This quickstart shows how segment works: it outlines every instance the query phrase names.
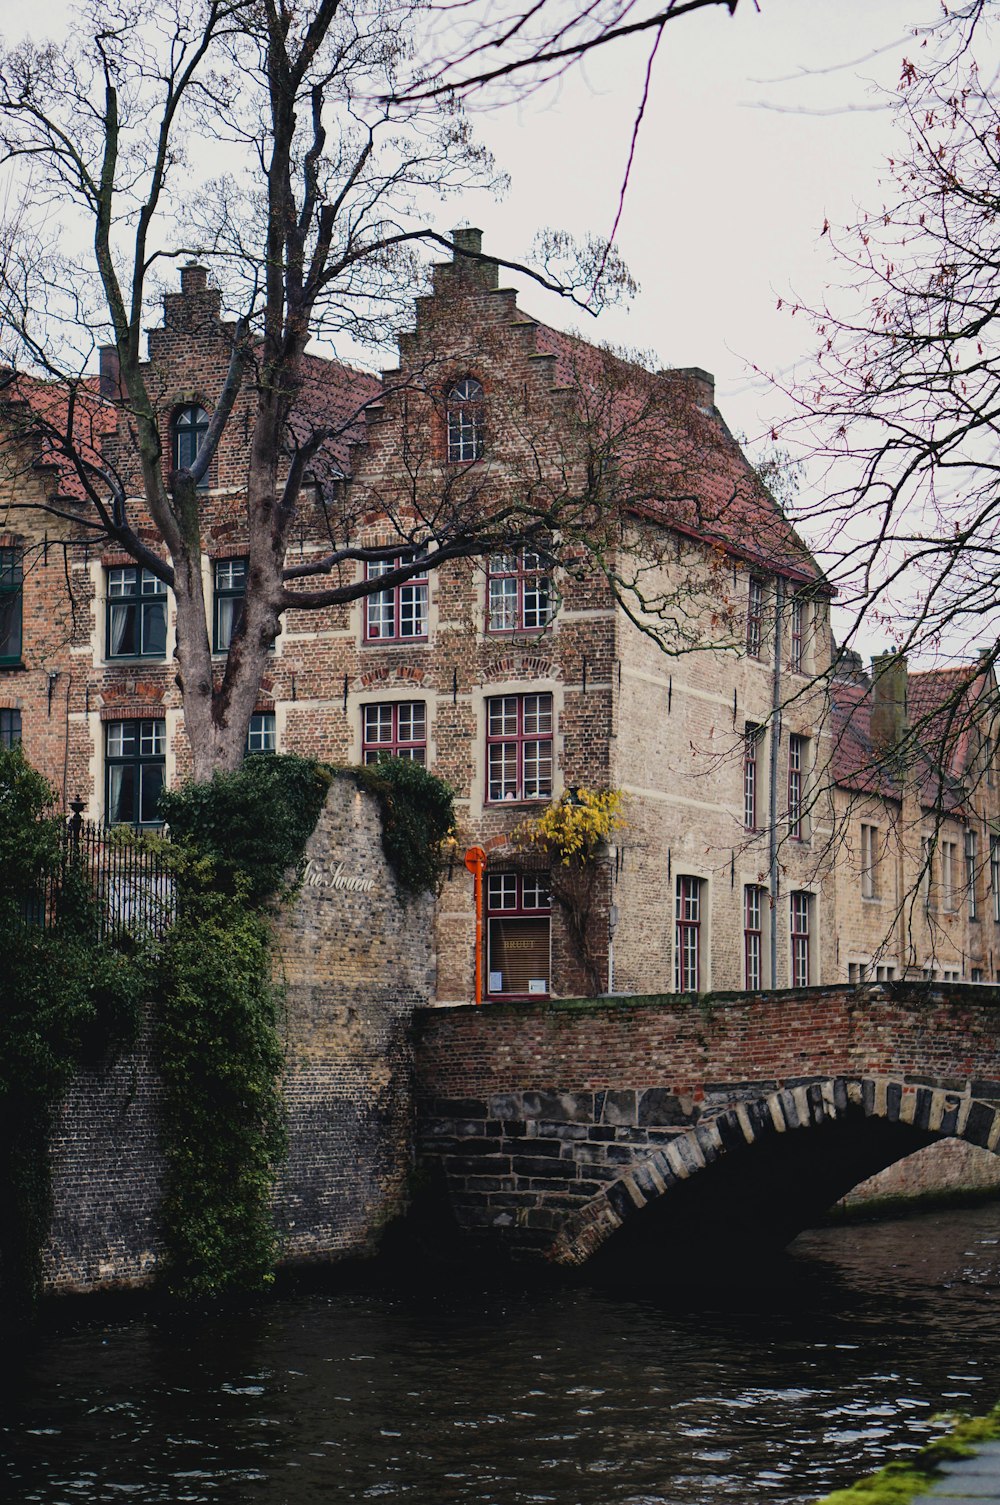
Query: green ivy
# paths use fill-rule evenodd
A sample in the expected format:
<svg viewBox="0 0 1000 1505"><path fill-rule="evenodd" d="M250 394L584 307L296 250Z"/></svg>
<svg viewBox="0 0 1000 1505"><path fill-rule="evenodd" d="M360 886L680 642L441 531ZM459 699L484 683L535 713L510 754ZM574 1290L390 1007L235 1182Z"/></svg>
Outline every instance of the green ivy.
<svg viewBox="0 0 1000 1505"><path fill-rule="evenodd" d="M33 1304L41 1284L41 1250L49 1224L51 1192L49 1138L55 1110L79 1068L100 1066L117 1047L135 1039L139 1005L148 984L148 966L142 952L100 939L98 909L86 873L69 868L60 886L56 911L46 927L31 922L41 881L55 873L60 860L60 819L54 812L54 793L44 778L30 766L19 747L0 749L0 945L3 949L4 1006L0 1016L0 1265L6 1314L22 1313Z"/></svg>
<svg viewBox="0 0 1000 1505"><path fill-rule="evenodd" d="M412 894L434 889L441 875L444 858L444 844L455 829L454 796L449 785L412 760L389 758L368 766L352 768L350 772L360 787L377 799L382 817L382 846L401 889Z"/></svg>

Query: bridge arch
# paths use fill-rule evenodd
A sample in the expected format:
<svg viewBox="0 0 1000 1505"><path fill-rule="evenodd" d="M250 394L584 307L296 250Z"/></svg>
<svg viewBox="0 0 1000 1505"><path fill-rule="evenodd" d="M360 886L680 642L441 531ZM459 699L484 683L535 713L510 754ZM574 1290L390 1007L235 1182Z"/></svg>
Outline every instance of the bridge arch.
<svg viewBox="0 0 1000 1505"><path fill-rule="evenodd" d="M573 1267L616 1254L634 1265L637 1253L659 1258L666 1247L687 1263L710 1261L721 1245L732 1248L737 1238L771 1248L781 1247L860 1181L939 1138L955 1138L1000 1154L1000 1107L944 1087L912 1084L892 1077L835 1077L775 1091L724 1110L678 1136L631 1168L567 1218L547 1254L557 1264Z"/></svg>

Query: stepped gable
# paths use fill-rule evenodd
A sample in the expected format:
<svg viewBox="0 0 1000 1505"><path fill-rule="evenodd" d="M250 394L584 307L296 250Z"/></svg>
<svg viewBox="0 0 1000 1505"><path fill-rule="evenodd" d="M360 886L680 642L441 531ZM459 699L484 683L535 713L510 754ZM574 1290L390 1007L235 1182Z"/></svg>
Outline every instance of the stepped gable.
<svg viewBox="0 0 1000 1505"><path fill-rule="evenodd" d="M612 423L623 430L619 459L632 462L636 493L630 505L632 511L714 545L754 566L761 566L800 585L813 583L825 594L833 595L810 552L745 457L714 403L714 378L698 368L652 372L576 337L539 323L537 330L538 349L555 357L554 385L580 391L585 407L590 400L604 406Z"/></svg>
<svg viewBox="0 0 1000 1505"><path fill-rule="evenodd" d="M114 406L99 395L98 377L86 377L73 384L45 380L14 372L6 384L0 387L0 407L7 433L5 437L35 449L33 468L53 470L56 478L57 495L65 499L81 502L90 500L75 468L61 448L60 438L68 436L72 424L72 442L86 462L101 466L101 445L104 438L116 432L118 420Z"/></svg>
<svg viewBox="0 0 1000 1505"><path fill-rule="evenodd" d="M952 669L928 671L908 675L909 733L897 758L895 750L877 747L871 736L871 692L867 686L834 680L831 693L831 720L833 735L832 771L835 785L855 792L902 802L904 781L912 780L916 794L925 809L938 809L963 818L966 794L959 781L967 763L956 753L959 747L967 750L973 724L962 695L974 681L974 665ZM926 729L938 721L943 735L930 734ZM949 706L959 706L958 715L949 715ZM947 735L950 723L953 740Z"/></svg>

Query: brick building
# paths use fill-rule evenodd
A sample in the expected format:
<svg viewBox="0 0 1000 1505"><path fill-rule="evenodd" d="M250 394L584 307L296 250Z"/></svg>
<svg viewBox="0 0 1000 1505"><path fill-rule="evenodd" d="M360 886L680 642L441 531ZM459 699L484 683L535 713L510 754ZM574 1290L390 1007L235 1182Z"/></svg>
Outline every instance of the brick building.
<svg viewBox="0 0 1000 1505"><path fill-rule="evenodd" d="M838 975L831 868L833 809L822 771L832 757L823 678L830 664L829 595L815 564L746 460L715 407L712 378L700 369L655 373L540 324L520 309L472 230L457 232L454 260L434 269L433 294L416 302L415 328L399 337L399 368L375 380L331 362L308 359L303 401L338 416L344 433L319 460L304 491L291 563L326 552L334 528L401 556L438 516L544 501L554 532L606 528L591 555L524 550L457 562L349 605L286 612L250 728L250 749L298 751L336 762L370 761L387 752L419 759L455 787L461 843L487 849L484 975L491 998L601 990L697 990L815 984ZM17 737L67 800L80 795L95 820L153 823L158 789L183 777L190 761L171 659L174 627L170 595L156 578L87 533L88 504L71 474L14 421L7 402L0 582L0 733ZM195 451L226 374L233 333L202 267L191 266L149 338L148 376L179 466ZM541 861L510 840L527 818L578 787L624 790L627 826L593 870L583 947ZM204 580L220 674L245 582L246 539L242 503L253 389L241 394L203 491ZM474 941L471 882L459 858L437 904L438 999L446 1002L471 996ZM105 456L135 493L140 490L113 361L106 354L85 413ZM617 495L614 514L579 513L579 496ZM21 394L30 407L50 399L37 387ZM27 507L44 494L59 516Z"/></svg>

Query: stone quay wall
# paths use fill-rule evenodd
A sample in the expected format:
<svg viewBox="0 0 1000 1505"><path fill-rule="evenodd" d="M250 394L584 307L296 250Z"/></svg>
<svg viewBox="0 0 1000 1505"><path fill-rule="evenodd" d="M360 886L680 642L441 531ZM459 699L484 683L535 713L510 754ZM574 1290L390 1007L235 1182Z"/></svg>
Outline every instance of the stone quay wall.
<svg viewBox="0 0 1000 1505"><path fill-rule="evenodd" d="M431 897L401 903L394 876L381 850L379 809L348 776L336 779L306 850L306 876L300 891L276 921L276 971L285 984L289 1155L277 1188L275 1210L285 1262L337 1259L370 1253L382 1228L402 1207L412 1155L412 1056L408 1027L413 1010L434 994ZM105 1074L80 1075L66 1099L52 1141L53 1214L45 1264L46 1283L53 1290L80 1291L141 1285L151 1280L163 1253L156 1224L163 1170L157 1136L157 1106L160 1094L147 1036Z"/></svg>

